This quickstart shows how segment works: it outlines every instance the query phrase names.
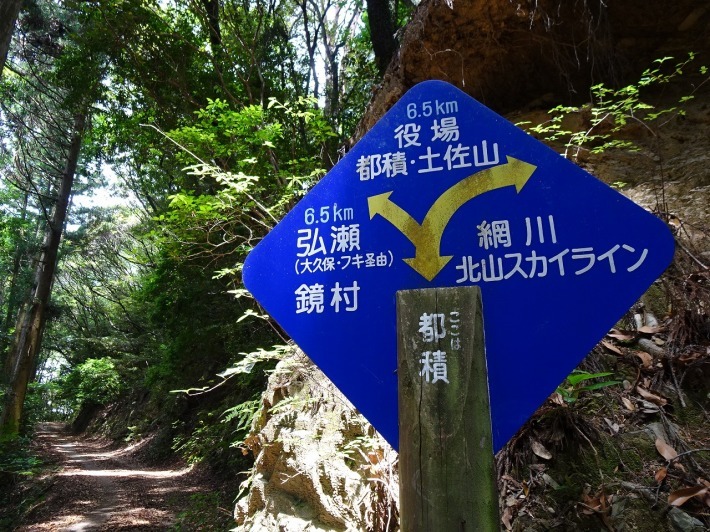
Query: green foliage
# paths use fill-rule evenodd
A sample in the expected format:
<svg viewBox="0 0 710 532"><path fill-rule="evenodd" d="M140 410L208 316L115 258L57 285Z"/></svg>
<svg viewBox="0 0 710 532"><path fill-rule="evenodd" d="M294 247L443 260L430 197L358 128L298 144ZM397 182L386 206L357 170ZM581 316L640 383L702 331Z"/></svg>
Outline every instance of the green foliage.
<svg viewBox="0 0 710 532"><path fill-rule="evenodd" d="M108 404L117 399L123 391L123 381L113 360L106 358L100 359L89 359L75 367L61 380L62 393L77 410L83 403Z"/></svg>
<svg viewBox="0 0 710 532"><path fill-rule="evenodd" d="M214 413L210 412L204 415L198 422L197 427L190 433L177 435L173 443L172 449L179 454L190 464L195 464L201 462L210 455L221 454L228 451L223 441L224 431L214 419ZM181 429L180 423L176 423L173 428Z"/></svg>
<svg viewBox="0 0 710 532"><path fill-rule="evenodd" d="M38 18L43 32L61 27L61 53L55 73L41 84L57 91L63 103L54 121L60 133L78 105L90 99L94 115L84 141L77 183L86 189L103 182L112 169L122 192L134 192L138 206L111 211L94 208L75 210L63 246L41 362L51 353L61 353L73 369L52 382L35 385L27 400L31 420L62 418L85 402L108 403L129 395L150 420L126 419L129 437L157 425L176 438L175 448L190 457L238 465L242 453L228 446L241 440L258 405L255 398L266 380L261 370L281 355L281 348L261 348L281 340L267 317L247 295L241 282L241 267L251 249L322 175L335 158L335 149L356 124L374 83L372 54L357 21L346 31L326 20L322 29L343 37L334 43L345 63L337 65L338 90L326 95L335 105L323 109L324 88L331 82L322 79L315 98L315 84L303 49L293 44L303 37L304 22L315 30L318 20L302 20L299 6L292 3L222 1L219 11L220 39L216 38L204 3L108 2L90 5L70 0L60 6L38 2L40 11L54 14ZM0 289L15 283L15 294L23 294L31 275L9 277L16 248L19 263L30 265L42 207L31 199L23 212L23 195L3 184L0 193ZM54 106L38 99L33 105L14 108L17 120L0 131L8 141L0 152L2 175L13 175L12 162L24 125L36 132L35 108L54 110ZM6 76L0 85L3 109L36 96L21 76ZM209 390L220 379L229 383L195 401L167 393L175 388ZM47 160L26 168L33 175L64 166L59 161ZM354 13L362 11L361 3L331 7ZM4 297L2 315L20 300ZM24 152L46 153L45 148L33 150L25 143ZM52 187L42 185L37 192L48 195Z"/></svg>
<svg viewBox="0 0 710 532"><path fill-rule="evenodd" d="M198 493L191 495L185 510L178 514L176 523L169 529L178 532L188 532L206 530L228 530L234 523L230 512L223 508L220 496L217 492L212 492L208 493Z"/></svg>
<svg viewBox="0 0 710 532"><path fill-rule="evenodd" d="M223 414L223 418L220 422L226 424L234 422L234 431L233 433L235 438L230 444L231 447L239 447L243 444L244 439L251 428L253 421L261 406L262 402L260 397L250 401L246 401L228 409Z"/></svg>
<svg viewBox="0 0 710 532"><path fill-rule="evenodd" d="M613 149L638 150L637 146L631 141L623 138L624 129L631 123L639 124L655 136L655 128L663 126L662 118L669 120L674 117L684 115L682 105L693 98L693 93L679 97L677 105L659 109L649 103L643 96L647 91L669 83L684 75L686 71L695 60L695 54L691 52L688 57L672 66L673 57L665 57L654 61L654 66L645 70L637 82L618 89L611 88L602 83L591 87L592 103L582 107L556 106L547 113L551 116L550 121L528 128L543 139L555 143L563 142L564 148L563 156L576 160L583 151L597 154ZM584 128L578 130L568 129L570 120L573 115L583 116ZM706 75L707 69L703 66L696 69L701 75Z"/></svg>
<svg viewBox="0 0 710 532"><path fill-rule="evenodd" d="M170 195L169 209L154 218L160 228L155 241L162 255L153 272L145 279L140 297L145 303L151 324L165 332L156 343L152 362L146 374L145 384L154 391L188 387L195 390L208 389L215 373L228 364L236 352L245 353L273 339L267 321L246 319L254 317L263 318L252 300L245 298L235 301L228 294L245 295L240 280L243 261L253 246L322 173L320 159L313 154L313 147L334 135L312 99L298 98L286 105L272 98L266 107L252 106L236 109L222 100L210 100L207 106L196 113L197 120L193 125L173 130L169 137L183 148L182 162L193 161L184 171L197 180L195 187Z"/></svg>
<svg viewBox="0 0 710 532"><path fill-rule="evenodd" d="M192 464L206 460L213 464L218 463L232 464L241 462L243 458L240 451L232 450L242 446L244 439L251 428L252 422L259 411L262 402L259 391L251 399L238 400L237 404L224 409L218 414L218 410L199 413L195 428L189 430L185 422L178 422L174 427L179 432L174 441L172 448ZM264 363L268 363L282 358L284 354L292 349L288 346L275 346L270 350L259 349L250 353L240 353L244 358L217 375L223 380L212 387L193 388L181 390L172 390L173 393L210 397L209 395L232 379L253 374L255 366L264 367ZM246 391L250 389L244 380L235 384L231 382L233 388ZM234 401L233 397L229 397L227 401Z"/></svg>
<svg viewBox="0 0 710 532"><path fill-rule="evenodd" d="M12 187L4 179L0 183L0 289L4 295L0 299L0 362L13 334L16 316L21 304L21 296L31 288L32 270L27 266L31 257L39 247L38 237L33 230L33 222L28 215L27 195ZM8 176L11 172L12 162L4 153L0 153L0 171ZM12 135L0 125L0 134L6 139Z"/></svg>
<svg viewBox="0 0 710 532"><path fill-rule="evenodd" d="M277 361L282 359L287 354L293 351L292 346L282 345L274 345L269 351L263 348L259 348L255 351L248 353L240 353L243 357L235 364L229 367L217 375L223 378L228 378L235 374L244 373L250 373L257 364L268 361Z"/></svg>
<svg viewBox="0 0 710 532"><path fill-rule="evenodd" d="M299 97L289 103L282 103L271 97L266 107L252 105L236 110L223 100L209 100L207 105L196 112L196 123L171 131L170 138L183 149L177 158L186 165L187 174L199 179L194 195L199 196L202 191L214 197L206 204L201 204L202 212L215 212L233 209L236 202L243 201L242 209L256 207L262 211L269 211L278 206L288 206L290 199L303 194L316 178L322 175L321 162L313 149L335 135L313 98ZM278 211L265 213L273 219L284 213ZM173 196L171 207L175 208L178 196ZM274 196L274 193L284 194L284 197Z"/></svg>
<svg viewBox="0 0 710 532"><path fill-rule="evenodd" d="M185 173L195 179L191 186L169 196L169 208L154 219L160 224L157 244L178 261L206 259L220 274L214 278L228 280L239 274L244 258L259 238L268 232L294 203L323 173L320 160L312 149L334 134L311 98L298 98L287 105L272 98L266 107L250 106L236 110L223 100L210 100L206 107L196 112L197 120L193 125L173 130L169 138L183 149L179 160L190 164L183 169Z"/></svg>
<svg viewBox="0 0 710 532"><path fill-rule="evenodd" d="M82 214L75 229L69 232L63 241L59 273L52 302L57 316L47 325L46 342L52 351L62 354L70 366L76 366L90 358L132 358L146 342L141 336L143 317L134 297L142 273L146 271L150 262L145 250L150 250L149 242L140 244L136 241L137 223L134 213L125 208L107 209L96 208Z"/></svg>
<svg viewBox="0 0 710 532"><path fill-rule="evenodd" d="M0 530L16 530L22 516L37 506L41 495L35 490L22 489L24 480L41 478L46 469L45 464L30 449L31 438L27 437L18 437L0 436Z"/></svg>
<svg viewBox="0 0 710 532"><path fill-rule="evenodd" d="M147 312L146 324L155 332L150 341L150 354L146 357L144 385L157 396L178 389L210 387L217 373L229 364L240 351L254 349L264 342L273 343L273 332L265 322L254 323L250 320L237 321L247 308L252 308L253 302L247 299L235 300L227 291L236 285L230 275L216 280L209 266L211 257L196 257L189 261L179 257L166 257L160 260L152 274L146 277L141 292L137 295ZM228 256L220 264L232 263Z"/></svg>
<svg viewBox="0 0 710 532"><path fill-rule="evenodd" d="M242 462L241 452L229 450L241 447L262 404L260 393L257 392L250 400L239 400L236 405L228 407L217 416L215 411L200 414L196 428L188 431L185 423L178 423L175 427L180 433L174 440L173 449L191 463L207 460L211 463ZM274 346L271 350L259 349L250 353L240 353L243 358L217 375L223 380L216 385L170 391L171 393L186 394L190 396L207 396L233 379L247 375L253 375L255 367L263 367L273 361L279 360L293 348L287 346ZM231 386L248 392L250 388L243 381ZM231 397L226 401L233 401Z"/></svg>
<svg viewBox="0 0 710 532"><path fill-rule="evenodd" d="M30 427L41 421L66 421L73 412L73 406L71 402L64 397L64 391L60 382L55 380L47 382L30 382L27 396L25 402L25 424Z"/></svg>
<svg viewBox="0 0 710 532"><path fill-rule="evenodd" d="M0 473L8 473L13 475L28 476L35 476L40 472L43 462L29 450L30 444L30 439L26 437L8 436L0 436Z"/></svg>
<svg viewBox="0 0 710 532"><path fill-rule="evenodd" d="M179 433L174 439L172 449L178 453L189 463L193 464L206 461L214 467L222 467L237 471L244 461L244 457L240 449L235 449L241 446L251 427L252 420L258 411L261 404L260 397L245 401L227 409L220 414L216 411L206 412L200 412L196 426L190 431L186 431L186 425L179 421L173 426Z"/></svg>
<svg viewBox="0 0 710 532"><path fill-rule="evenodd" d="M381 444L375 436L367 434L362 434L351 439L345 442L340 452L346 460L348 460L351 466L363 459L368 460L367 456L370 453L376 453L381 450Z"/></svg>
<svg viewBox="0 0 710 532"><path fill-rule="evenodd" d="M604 372L592 373L581 370L574 370L565 380L563 384L556 389L565 402L569 403L573 403L577 401L582 393L589 392L614 385L621 384L620 380L609 379L590 383L589 381L610 376L614 374L610 372Z"/></svg>
<svg viewBox="0 0 710 532"><path fill-rule="evenodd" d="M37 478L44 472L45 463L30 450L31 439L27 437L9 436L0 436L0 530L15 530L22 515L37 504L37 495L26 490L18 490L17 487L21 485L22 479Z"/></svg>
<svg viewBox="0 0 710 532"><path fill-rule="evenodd" d="M177 159L189 165L193 156L205 161L218 161L221 167L261 173L265 170L264 162L251 156L257 147L273 147L274 143L282 136L281 124L265 121L264 110L261 106L251 105L239 110L233 110L227 102L219 99L208 99L207 105L195 112L196 120L192 125L182 127L171 132L170 137L180 145L188 148L191 153L178 153Z"/></svg>

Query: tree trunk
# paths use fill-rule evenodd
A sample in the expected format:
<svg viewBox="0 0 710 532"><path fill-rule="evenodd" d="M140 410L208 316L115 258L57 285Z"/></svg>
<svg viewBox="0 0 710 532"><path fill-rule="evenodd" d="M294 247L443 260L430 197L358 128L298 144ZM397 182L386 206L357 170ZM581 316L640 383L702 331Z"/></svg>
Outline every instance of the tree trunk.
<svg viewBox="0 0 710 532"><path fill-rule="evenodd" d="M23 284L21 278L25 278L21 269L22 260L28 252L25 246L19 243L27 241L24 225L27 216L27 212L29 195L25 192L21 214L21 220L22 224L18 240L18 244L13 257L13 263L8 285L6 290L7 294L6 305L6 310L0 330L3 335L0 339L0 353L5 353L9 343L9 333L12 323L17 320L17 315L20 306L21 298L18 292ZM0 385L7 384L11 373L11 369L13 365L10 357L6 355L4 362L3 372L0 376Z"/></svg>
<svg viewBox="0 0 710 532"><path fill-rule="evenodd" d="M15 23L22 5L22 0L2 0L0 3L0 78L7 58L10 45L14 31Z"/></svg>
<svg viewBox="0 0 710 532"><path fill-rule="evenodd" d="M379 74L383 75L393 56L397 47L392 13L391 10L389 0L367 0L367 10L371 41Z"/></svg>
<svg viewBox="0 0 710 532"><path fill-rule="evenodd" d="M19 315L12 347L9 356L14 362L10 378L10 384L0 422L0 434L16 435L19 431L24 402L29 382L33 376L38 353L40 349L46 320L46 309L49 301L57 263L58 252L79 157L85 122L85 114L80 114L75 117L74 128L64 172L61 181L55 206L47 227L40 257L36 269L33 292L31 299Z"/></svg>
<svg viewBox="0 0 710 532"><path fill-rule="evenodd" d="M203 0L203 4L206 13L208 25L210 43L213 48L212 52L215 54L219 54L222 44L222 40L219 19L219 4L218 0Z"/></svg>
<svg viewBox="0 0 710 532"><path fill-rule="evenodd" d="M214 68L217 78L222 81L223 64L222 39L220 25L220 21L219 0L203 0L202 3L205 13Z"/></svg>

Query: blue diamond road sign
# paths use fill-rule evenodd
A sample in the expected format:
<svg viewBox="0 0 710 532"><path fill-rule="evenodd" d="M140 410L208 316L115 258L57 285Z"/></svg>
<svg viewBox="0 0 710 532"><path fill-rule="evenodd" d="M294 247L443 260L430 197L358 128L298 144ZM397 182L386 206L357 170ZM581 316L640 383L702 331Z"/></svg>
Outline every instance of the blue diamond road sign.
<svg viewBox="0 0 710 532"><path fill-rule="evenodd" d="M547 397L665 269L675 253L672 235L660 220L451 85L430 80L413 87L249 254L243 272L245 285L264 308L394 447L398 447L395 291L406 289L479 285L482 291L494 448L498 451ZM420 331L425 341L435 339L447 349L421 353L421 376L430 385L447 385L447 362L461 347L456 336L456 321L467 317L437 315L432 311L421 316Z"/></svg>

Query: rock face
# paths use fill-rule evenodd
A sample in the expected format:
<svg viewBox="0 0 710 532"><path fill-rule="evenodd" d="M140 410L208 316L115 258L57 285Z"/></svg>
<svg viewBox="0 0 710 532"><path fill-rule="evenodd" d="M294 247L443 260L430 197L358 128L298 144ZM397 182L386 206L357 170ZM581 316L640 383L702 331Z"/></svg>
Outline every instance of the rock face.
<svg viewBox="0 0 710 532"><path fill-rule="evenodd" d="M653 59L669 55L685 55L690 51L701 53L710 51L710 7L705 0L679 0L675 2L638 0L628 0L623 2L540 0L434 0L421 2L403 34L401 45L354 136L357 141L413 84L430 79L440 79L455 85L495 111L502 114L528 106L550 107L554 104L587 101L589 86L595 83L619 84L634 80Z"/></svg>
<svg viewBox="0 0 710 532"><path fill-rule="evenodd" d="M388 530L388 520L393 527L397 522L396 509L397 478L394 469L396 454L317 368L300 351L279 362L269 381L260 412L255 420L251 435L244 444L257 458L248 483L249 494L239 501L235 510L237 529L245 531Z"/></svg>

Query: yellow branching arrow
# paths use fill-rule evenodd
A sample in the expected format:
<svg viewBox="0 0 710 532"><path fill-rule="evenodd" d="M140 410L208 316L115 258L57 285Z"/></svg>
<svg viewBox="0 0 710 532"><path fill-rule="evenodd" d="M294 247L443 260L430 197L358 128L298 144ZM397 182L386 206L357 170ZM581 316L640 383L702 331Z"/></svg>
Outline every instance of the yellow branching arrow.
<svg viewBox="0 0 710 532"><path fill-rule="evenodd" d="M424 221L420 224L408 213L389 199L392 191L367 198L370 218L379 214L393 225L414 244L416 252L414 258L404 259L417 272L430 281L442 270L452 257L439 255L443 233L455 212L470 200L486 192L508 186L515 186L517 193L521 191L535 170L536 166L508 156L507 163L489 168L468 176L445 191L434 203L425 216Z"/></svg>

